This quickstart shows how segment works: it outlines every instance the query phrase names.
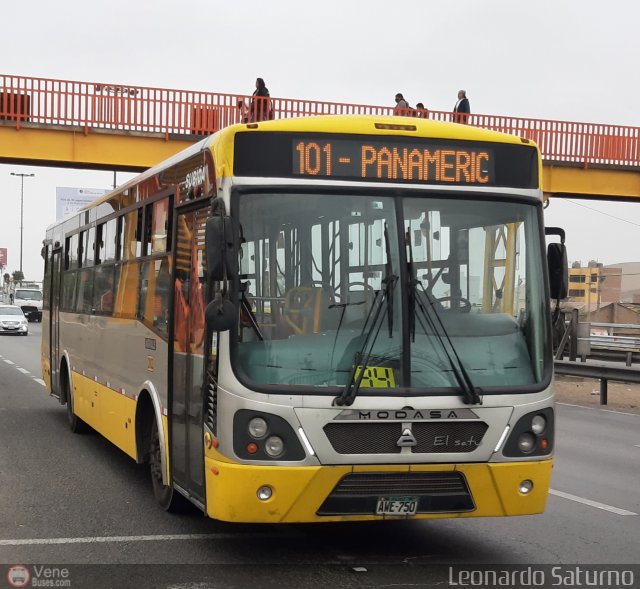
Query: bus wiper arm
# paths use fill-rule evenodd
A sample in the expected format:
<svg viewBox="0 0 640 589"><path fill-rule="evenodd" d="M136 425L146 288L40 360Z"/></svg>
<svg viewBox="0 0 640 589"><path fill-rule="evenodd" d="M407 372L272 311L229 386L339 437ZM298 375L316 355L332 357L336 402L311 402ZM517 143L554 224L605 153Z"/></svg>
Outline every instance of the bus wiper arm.
<svg viewBox="0 0 640 589"><path fill-rule="evenodd" d="M254 314L250 303L246 296L246 292L249 282L241 284L240 288L241 296L241 300L240 302L241 308L245 313L246 318L251 326L257 337L259 341L264 341L264 337L261 331Z"/></svg>
<svg viewBox="0 0 640 589"><path fill-rule="evenodd" d="M456 380L462 392L465 404L482 404L481 389L474 385L459 356L437 312L434 308L435 301L431 295L427 292L419 281L415 281L421 286L422 293L428 302L427 306L414 291L415 303L415 310L420 311L422 315L426 320L431 330L438 339L450 365ZM427 331L421 319L419 320L426 335ZM413 289L417 288L414 284Z"/></svg>
<svg viewBox="0 0 640 589"><path fill-rule="evenodd" d="M361 346L354 354L352 366L348 380L341 394L333 400L333 404L340 406L348 406L352 405L362 382L371 354L381 328L384 318L384 312L386 296L385 291L376 291L376 296L364 324L360 337L364 336L364 340Z"/></svg>
<svg viewBox="0 0 640 589"><path fill-rule="evenodd" d="M474 385L461 360L434 306L435 301L432 295L425 289L420 280L414 277L415 272L414 268L411 235L407 231L406 242L408 250L408 299L411 337L413 343L415 339L415 319L419 310L439 342L446 356L458 384L462 392L465 404L482 404L481 390ZM418 295L418 286L429 305L427 307ZM419 315L418 317L426 336L427 330Z"/></svg>
<svg viewBox="0 0 640 589"><path fill-rule="evenodd" d="M385 312L388 317L389 338L393 337L393 293L399 276L392 274L390 247L387 224L385 222L384 233L386 255L385 276L382 282L384 286L384 291L376 291L376 296L364 324L361 334L365 335L363 344L354 356L353 364L348 381L340 395L334 399L333 404L340 406L348 406L352 405L356 397L366 371L372 352L383 322Z"/></svg>

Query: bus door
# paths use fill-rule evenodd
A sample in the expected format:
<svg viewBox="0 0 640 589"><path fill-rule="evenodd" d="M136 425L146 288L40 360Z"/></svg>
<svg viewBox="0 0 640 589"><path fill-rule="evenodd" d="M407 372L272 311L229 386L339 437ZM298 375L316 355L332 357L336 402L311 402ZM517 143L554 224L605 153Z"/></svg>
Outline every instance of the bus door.
<svg viewBox="0 0 640 589"><path fill-rule="evenodd" d="M61 292L62 248L52 251L51 270L50 274L51 280L49 293L50 297L49 306L50 306L49 321L49 340L51 391L54 396L60 396L59 370L60 364L59 341L59 315Z"/></svg>
<svg viewBox="0 0 640 589"><path fill-rule="evenodd" d="M173 482L204 505L205 492L204 481L203 418L205 349L205 225L209 208L191 208L176 209L173 284L172 385L170 408L171 423L170 428L171 449L170 462Z"/></svg>

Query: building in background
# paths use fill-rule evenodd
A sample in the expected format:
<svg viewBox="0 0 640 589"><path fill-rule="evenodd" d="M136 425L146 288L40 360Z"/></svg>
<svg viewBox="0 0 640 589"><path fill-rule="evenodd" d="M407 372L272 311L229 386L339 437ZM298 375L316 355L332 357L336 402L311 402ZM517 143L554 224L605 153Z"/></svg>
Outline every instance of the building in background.
<svg viewBox="0 0 640 589"><path fill-rule="evenodd" d="M588 315L591 319L614 323L619 322L624 315L629 323L635 323L632 318L637 317L638 309L640 305L640 262L631 262L605 266L592 260L585 267L578 261L573 262L569 270L569 294L566 307L576 308L580 310L581 315ZM604 321L605 316L609 321Z"/></svg>
<svg viewBox="0 0 640 589"><path fill-rule="evenodd" d="M613 302L633 303L640 304L640 262L628 262L624 263L620 263L604 268L608 271L619 270L620 290L619 298Z"/></svg>
<svg viewBox="0 0 640 589"><path fill-rule="evenodd" d="M568 298L586 313L590 313L609 303L618 303L621 299L621 290L623 270L619 265L605 267L600 263L592 260L584 267L579 261L573 262L569 271L569 289Z"/></svg>
<svg viewBox="0 0 640 589"><path fill-rule="evenodd" d="M637 338L639 334L638 329L625 328L626 325L636 325L640 324L640 305L631 303L608 303L603 305L597 310L591 312L590 319L591 323L603 323L616 324L621 327L616 327L615 331L615 335ZM610 328L604 328L604 334L613 335L613 330Z"/></svg>

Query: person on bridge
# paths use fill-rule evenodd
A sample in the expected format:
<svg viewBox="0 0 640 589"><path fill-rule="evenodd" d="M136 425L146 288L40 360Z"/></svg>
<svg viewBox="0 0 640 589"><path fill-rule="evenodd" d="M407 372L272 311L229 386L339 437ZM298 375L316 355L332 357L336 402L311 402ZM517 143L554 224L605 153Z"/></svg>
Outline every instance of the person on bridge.
<svg viewBox="0 0 640 589"><path fill-rule="evenodd" d="M253 93L250 108L250 122L257 122L273 118L269 92L262 78L256 78L256 89Z"/></svg>
<svg viewBox="0 0 640 589"><path fill-rule="evenodd" d="M394 107L393 114L396 116L411 116L412 110L408 102L404 98L402 93L396 93L395 98L396 106Z"/></svg>
<svg viewBox="0 0 640 589"><path fill-rule="evenodd" d="M239 111L239 113L240 119L242 123L246 123L249 122L249 112L243 100L240 98L237 102L237 107Z"/></svg>
<svg viewBox="0 0 640 589"><path fill-rule="evenodd" d="M470 113L470 104L468 99L466 96L466 90L459 90L458 95L458 100L454 106L453 115L453 122L464 124L468 123L468 117Z"/></svg>
<svg viewBox="0 0 640 589"><path fill-rule="evenodd" d="M415 114L414 116L418 118L427 118L429 117L429 113L428 109L426 109L423 103L420 102L416 104Z"/></svg>

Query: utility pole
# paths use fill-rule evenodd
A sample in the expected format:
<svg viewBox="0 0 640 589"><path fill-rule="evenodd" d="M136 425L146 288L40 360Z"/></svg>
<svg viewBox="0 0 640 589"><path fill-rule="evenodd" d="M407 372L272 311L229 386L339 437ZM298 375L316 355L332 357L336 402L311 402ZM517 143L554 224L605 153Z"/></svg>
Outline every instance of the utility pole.
<svg viewBox="0 0 640 589"><path fill-rule="evenodd" d="M22 275L23 269L23 209L24 181L24 177L34 177L36 174L13 173L12 171L11 175L21 177L21 189L20 212L20 261L19 270Z"/></svg>

